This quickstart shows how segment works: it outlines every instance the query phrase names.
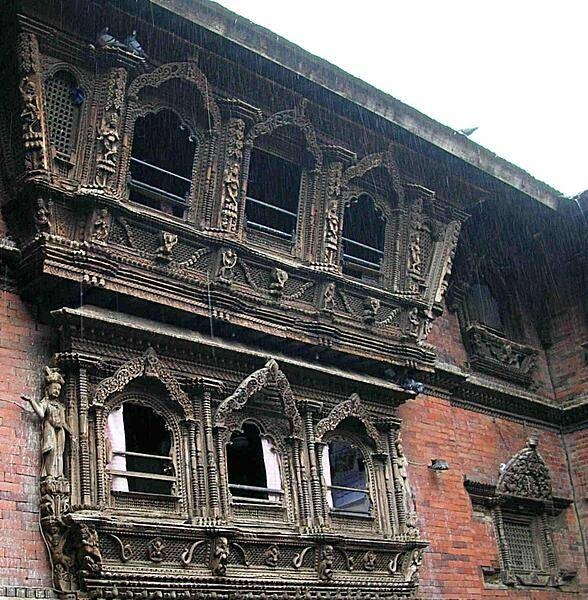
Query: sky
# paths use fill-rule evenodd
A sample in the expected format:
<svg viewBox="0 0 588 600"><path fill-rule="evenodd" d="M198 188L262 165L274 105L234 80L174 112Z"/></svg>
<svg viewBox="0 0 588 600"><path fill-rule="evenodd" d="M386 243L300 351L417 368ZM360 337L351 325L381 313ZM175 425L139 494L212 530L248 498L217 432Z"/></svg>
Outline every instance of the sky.
<svg viewBox="0 0 588 600"><path fill-rule="evenodd" d="M479 127L469 138L508 160L566 195L574 195L588 188L588 45L585 31L588 20L588 0L298 0L286 2L277 0L219 0L219 4L255 22L382 90L442 123L456 129Z"/></svg>

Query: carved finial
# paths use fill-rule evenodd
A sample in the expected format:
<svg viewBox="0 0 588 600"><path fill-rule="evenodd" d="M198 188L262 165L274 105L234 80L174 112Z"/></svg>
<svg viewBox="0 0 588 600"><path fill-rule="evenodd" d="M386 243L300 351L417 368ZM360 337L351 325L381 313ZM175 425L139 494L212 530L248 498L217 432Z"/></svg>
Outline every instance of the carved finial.
<svg viewBox="0 0 588 600"><path fill-rule="evenodd" d="M531 435L527 440L527 446L531 449L536 450L538 446L538 436L536 435Z"/></svg>

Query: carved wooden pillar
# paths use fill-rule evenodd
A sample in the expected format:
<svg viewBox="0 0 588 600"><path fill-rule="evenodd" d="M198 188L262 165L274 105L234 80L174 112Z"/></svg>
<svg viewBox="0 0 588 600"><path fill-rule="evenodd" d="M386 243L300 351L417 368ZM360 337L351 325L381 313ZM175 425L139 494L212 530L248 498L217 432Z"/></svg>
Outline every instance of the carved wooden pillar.
<svg viewBox="0 0 588 600"><path fill-rule="evenodd" d="M388 426L386 433L387 442L390 459L390 466L392 473L392 490L390 490L388 497L390 504L395 506L396 521L400 532L404 530L406 523L406 516L404 494L404 485L395 467L398 457L396 446L397 436L397 430Z"/></svg>
<svg viewBox="0 0 588 600"><path fill-rule="evenodd" d="M296 480L296 492L298 503L300 518L300 522L306 525L310 524L311 515L310 500L308 494L305 490L305 484L306 478L304 477L302 465L302 439L293 436L291 439L293 454L293 464Z"/></svg>
<svg viewBox="0 0 588 600"><path fill-rule="evenodd" d="M89 406L88 389L88 375L86 366L80 366L78 377L78 427L79 449L79 475L81 502L83 504L91 504L91 499L90 466L91 464L89 452L88 417Z"/></svg>
<svg viewBox="0 0 588 600"><path fill-rule="evenodd" d="M314 430L314 425L313 414L319 414L322 409L322 403L308 400L300 402L303 413L307 450L309 460L310 476L310 488L312 503L310 514L318 524L324 525L324 504L321 486L317 464L317 457Z"/></svg>
<svg viewBox="0 0 588 600"><path fill-rule="evenodd" d="M196 458L194 436L195 423L191 420L184 420L181 424L181 428L183 447L180 456L184 455L188 457L184 471L186 480L186 492L188 519L191 523L198 510L198 495L195 458Z"/></svg>
<svg viewBox="0 0 588 600"><path fill-rule="evenodd" d="M122 66L109 69L104 82L104 103L101 118L97 130L97 152L96 167L93 184L98 188L115 192L117 179L116 173L119 166L121 129L125 93L127 78L127 71Z"/></svg>
<svg viewBox="0 0 588 600"><path fill-rule="evenodd" d="M26 171L47 170L48 166L47 159L47 142L48 138L43 107L42 78L42 70L37 39L33 33L24 32L19 34L18 43L18 53L20 77L19 89L21 94L22 108L20 116L21 120L24 157L24 167Z"/></svg>
<svg viewBox="0 0 588 600"><path fill-rule="evenodd" d="M94 430L95 439L97 471L97 479L96 483L97 487L97 504L104 504L106 501L106 477L104 465L105 450L104 431L100 430L106 416L104 405L100 404L95 406L95 432Z"/></svg>
<svg viewBox="0 0 588 600"><path fill-rule="evenodd" d="M379 420L378 425L381 430L385 432L386 441L388 453L385 458L383 466L384 470L385 490L388 508L389 518L385 531L389 536L399 532L400 528L399 523L398 499L396 495L398 489L397 482L395 481L393 461L397 458L395 442L396 436L395 432L399 425L396 419L386 419Z"/></svg>
<svg viewBox="0 0 588 600"><path fill-rule="evenodd" d="M210 516L216 517L220 515L219 478L218 479L217 459L220 460L222 456L219 452L219 448L215 444L213 433L212 420L211 395L210 390L205 390L203 394L203 405L204 431L206 454L207 473L209 496L209 502ZM219 432L217 430L217 445L220 438Z"/></svg>
<svg viewBox="0 0 588 600"><path fill-rule="evenodd" d="M193 427L191 452L193 448L196 471L195 474L195 485L197 485L197 495L198 515L203 516L206 509L207 503L205 462L201 443L202 433L200 425L194 422Z"/></svg>

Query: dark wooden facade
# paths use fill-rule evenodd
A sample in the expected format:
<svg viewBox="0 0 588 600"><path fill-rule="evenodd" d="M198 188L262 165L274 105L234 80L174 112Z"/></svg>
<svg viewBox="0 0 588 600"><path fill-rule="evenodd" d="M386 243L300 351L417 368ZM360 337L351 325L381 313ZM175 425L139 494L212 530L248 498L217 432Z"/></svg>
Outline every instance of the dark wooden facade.
<svg viewBox="0 0 588 600"><path fill-rule="evenodd" d="M502 164L486 165L487 156L467 158L468 140L438 139L424 116L420 131L333 90L330 82L295 73L261 45L257 53L250 48L255 30L218 35L214 29L228 14L203 2L181 3L171 12L156 3L21 2L13 2L4 17L0 128L3 212L8 232L2 247L3 262L21 298L36 305L52 333L41 408L44 453L40 515L57 591L96 598L289 598L402 598L416 595L423 554L430 541L421 532L401 441L399 407L424 392L453 398L461 409L503 412L553 428L577 427L585 418L585 403L544 400L545 335L552 298L542 273L561 260L559 291L580 298L587 257L577 251L583 232L564 198L520 173L518 179ZM571 500L553 494L549 471L532 439L494 487L468 479L465 484L474 505L491 512L501 545L501 567L483 573L489 586L577 590L576 572L560 566L551 539L549 520L568 510ZM166 470L156 475L164 493L116 488L111 445L107 439L108 417L126 403L148 409L164 422L169 441ZM181 195L140 181L137 125L159 115L177 121L195 155L184 180L172 170L186 155L174 157L163 172L185 182ZM255 152L277 158L299 175L292 229L256 223L249 194ZM230 479L227 454L250 423L279 456L281 485L241 497ZM350 444L359 453L369 507L364 510L337 510L324 456L334 442ZM447 306L458 318L471 371L451 368L428 337ZM366 207L359 217L379 222L376 263L352 252L345 222L353 207ZM528 532L543 549L536 562L517 563L513 539ZM131 43L116 43L136 28L147 57ZM165 125L149 142L156 156L170 129ZM62 405L64 425L47 407ZM532 250L547 242L543 256Z"/></svg>

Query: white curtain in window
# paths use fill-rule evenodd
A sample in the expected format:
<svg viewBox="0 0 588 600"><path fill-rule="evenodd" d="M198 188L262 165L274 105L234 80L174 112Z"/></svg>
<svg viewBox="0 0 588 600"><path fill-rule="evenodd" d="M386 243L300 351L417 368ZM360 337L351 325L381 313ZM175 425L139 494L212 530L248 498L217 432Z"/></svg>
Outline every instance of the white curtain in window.
<svg viewBox="0 0 588 600"><path fill-rule="evenodd" d="M108 417L106 427L106 432L107 454L110 462L107 465L107 469L122 471L127 471L126 458L124 455L115 454L115 452L126 452L126 447L125 432L123 416L123 404L117 409L111 411ZM112 491L120 491L127 492L129 491L127 478L119 475L112 475Z"/></svg>
<svg viewBox="0 0 588 600"><path fill-rule="evenodd" d="M272 441L272 440L266 437L261 437L261 440L263 455L266 477L266 484L268 488L280 490L282 489L282 483L279 454ZM268 494L268 499L275 502L279 502L281 498L279 494L272 494Z"/></svg>
<svg viewBox="0 0 588 600"><path fill-rule="evenodd" d="M330 463L329 454L329 448L327 444L322 447L321 466L324 480L327 487L326 500L329 508L333 508L333 501L332 494L330 488L332 482L331 481Z"/></svg>

